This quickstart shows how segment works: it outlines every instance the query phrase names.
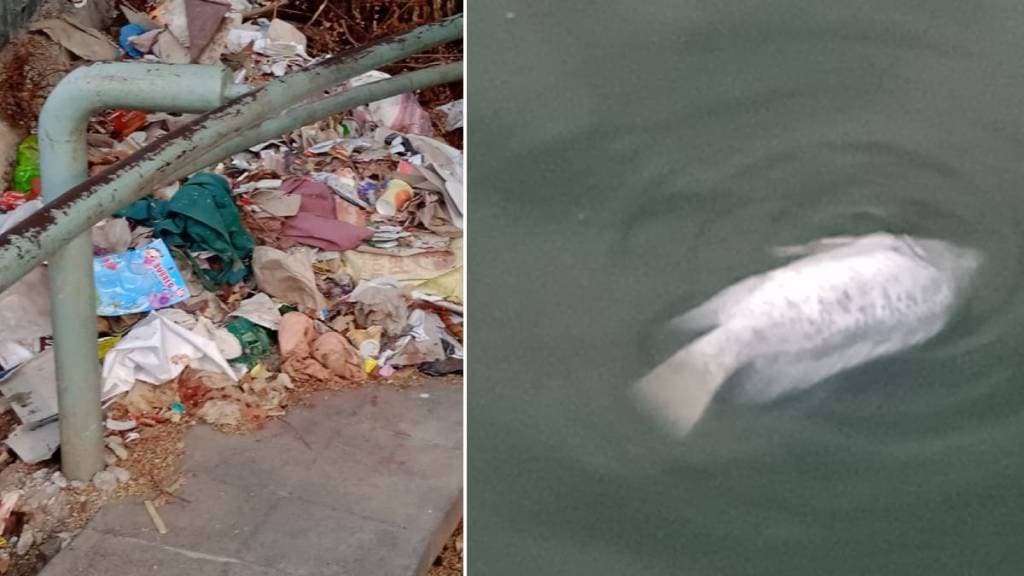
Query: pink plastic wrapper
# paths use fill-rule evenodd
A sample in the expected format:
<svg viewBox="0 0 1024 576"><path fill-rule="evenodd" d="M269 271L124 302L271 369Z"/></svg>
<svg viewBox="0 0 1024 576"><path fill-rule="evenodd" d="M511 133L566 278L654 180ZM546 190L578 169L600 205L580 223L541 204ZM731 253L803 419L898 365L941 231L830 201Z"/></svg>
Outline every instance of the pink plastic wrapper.
<svg viewBox="0 0 1024 576"><path fill-rule="evenodd" d="M365 240L373 237L374 233L369 228L301 212L289 219L283 231L283 235L306 245L313 246L330 251L338 250L342 251L355 249Z"/></svg>
<svg viewBox="0 0 1024 576"><path fill-rule="evenodd" d="M361 124L371 121L375 124L401 133L433 136L433 129L429 115L422 107L414 94L406 93L359 107L353 111L354 118ZM376 71L371 71L350 80L345 86L354 87L389 78L390 75Z"/></svg>

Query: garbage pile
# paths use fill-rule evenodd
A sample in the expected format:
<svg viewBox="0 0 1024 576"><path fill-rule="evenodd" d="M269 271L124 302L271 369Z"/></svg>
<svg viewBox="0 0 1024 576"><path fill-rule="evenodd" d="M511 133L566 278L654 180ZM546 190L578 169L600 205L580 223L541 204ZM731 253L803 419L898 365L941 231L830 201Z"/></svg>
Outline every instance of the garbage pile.
<svg viewBox="0 0 1024 576"><path fill-rule="evenodd" d="M144 431L164 424L200 421L223 429L248 430L285 413L292 398L306 390L353 387L369 381L462 373L462 234L465 206L462 152L445 141L446 134L461 129L461 99L426 109L414 94L403 94L309 125L235 155L137 201L93 228L98 344L102 379L108 468L93 479L92 488L106 494L131 477L121 465ZM171 63L225 63L235 71L235 82L256 85L319 61L307 54L306 38L297 26L246 0L163 0L147 11L120 5L125 22L114 38L65 17L35 21L29 29L52 38L80 61L131 59ZM19 420L4 442L24 464L46 466L59 447L55 372L46 267L42 265L0 295L0 392ZM189 115L113 110L91 119L88 135L90 172L94 175L191 119ZM38 142L32 134L19 145L9 189L0 196L0 233L40 208ZM1 494L0 517L19 508L12 491ZM343 89L388 77L375 70L347 82ZM13 549L0 540L0 571Z"/></svg>

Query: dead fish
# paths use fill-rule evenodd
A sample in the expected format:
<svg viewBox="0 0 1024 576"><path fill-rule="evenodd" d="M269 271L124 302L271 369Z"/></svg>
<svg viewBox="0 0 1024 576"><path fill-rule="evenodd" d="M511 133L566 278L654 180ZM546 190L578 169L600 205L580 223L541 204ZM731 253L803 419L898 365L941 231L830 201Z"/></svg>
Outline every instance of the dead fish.
<svg viewBox="0 0 1024 576"><path fill-rule="evenodd" d="M741 280L672 322L674 328L704 333L638 380L631 391L636 401L677 435L685 436L701 418L715 394L732 375L742 368L751 370L745 392L751 400L766 401L805 388L842 371L920 344L939 333L964 299L972 278L984 259L979 251L940 240L882 233L856 237L829 237L808 244L774 249L778 257L801 257L782 267Z"/></svg>

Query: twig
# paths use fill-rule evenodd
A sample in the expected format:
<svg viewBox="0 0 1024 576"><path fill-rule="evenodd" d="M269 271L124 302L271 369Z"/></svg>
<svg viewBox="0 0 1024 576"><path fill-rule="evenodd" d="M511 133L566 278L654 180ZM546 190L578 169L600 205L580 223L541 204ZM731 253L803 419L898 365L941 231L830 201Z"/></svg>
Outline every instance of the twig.
<svg viewBox="0 0 1024 576"><path fill-rule="evenodd" d="M271 4L242 13L242 19L247 20L261 16L269 12L273 12L275 19L276 16L277 7L287 5L290 0L280 0Z"/></svg>
<svg viewBox="0 0 1024 576"><path fill-rule="evenodd" d="M167 534L168 530L164 522L158 513L153 502L149 500L145 500L144 505L159 534Z"/></svg>
<svg viewBox="0 0 1024 576"><path fill-rule="evenodd" d="M316 11L312 17L306 24L303 28L307 28L313 24L317 19L325 8L329 0L324 0Z"/></svg>
<svg viewBox="0 0 1024 576"><path fill-rule="evenodd" d="M343 19L342 26L348 37L348 29L345 25L346 22L361 34L363 39L361 42L356 42L349 36L350 41L352 41L354 46L358 46L371 40L373 36L365 31L360 25L347 14L341 11L340 8L336 8L333 4L328 5Z"/></svg>
<svg viewBox="0 0 1024 576"><path fill-rule="evenodd" d="M389 19L378 29L382 30L386 33L394 24L403 13L410 7L414 6L414 3L410 2L396 11L394 15L391 15Z"/></svg>
<svg viewBox="0 0 1024 576"><path fill-rule="evenodd" d="M179 488L181 487L182 483L182 477L179 476L176 480L165 488L162 489L173 493Z"/></svg>
<svg viewBox="0 0 1024 576"><path fill-rule="evenodd" d="M358 46L359 44L352 37L344 20L339 21L342 31L350 42L351 46Z"/></svg>
<svg viewBox="0 0 1024 576"><path fill-rule="evenodd" d="M170 497L180 501L187 504L192 504L191 500L185 498L175 494L171 491L167 489L158 486L158 489L162 495Z"/></svg>
<svg viewBox="0 0 1024 576"><path fill-rule="evenodd" d="M311 451L313 450L311 446L303 436L299 430L286 419L284 417L280 417L279 420L289 427L301 442Z"/></svg>
<svg viewBox="0 0 1024 576"><path fill-rule="evenodd" d="M191 500L174 494L174 492L181 486L181 479L180 477L173 483L165 488L154 476L150 475L149 476L151 483L162 496L166 496L180 501L186 504L192 504Z"/></svg>

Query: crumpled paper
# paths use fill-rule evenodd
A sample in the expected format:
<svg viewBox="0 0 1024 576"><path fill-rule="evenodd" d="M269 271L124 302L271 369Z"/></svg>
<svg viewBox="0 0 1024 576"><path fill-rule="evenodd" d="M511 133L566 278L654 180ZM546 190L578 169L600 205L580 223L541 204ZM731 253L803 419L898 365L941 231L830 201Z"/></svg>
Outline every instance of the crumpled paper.
<svg viewBox="0 0 1024 576"><path fill-rule="evenodd" d="M228 315L231 316L243 317L260 326L276 331L279 329L280 324L282 317L277 306L270 297L263 293L258 293L253 296L241 302L236 310Z"/></svg>
<svg viewBox="0 0 1024 576"><path fill-rule="evenodd" d="M266 246L257 246L253 251L252 266L257 285L264 292L285 302L319 312L327 307L325 300L317 287L313 271L313 259L307 251L296 251L288 253Z"/></svg>
<svg viewBox="0 0 1024 576"><path fill-rule="evenodd" d="M53 334L50 316L50 307L48 278L45 267L39 266L31 271L9 288L0 294L0 340L8 341L31 339Z"/></svg>
<svg viewBox="0 0 1024 576"><path fill-rule="evenodd" d="M33 31L41 31L76 55L86 60L97 61L117 60L120 55L119 49L105 35L94 29L78 23L66 17L35 21L28 28Z"/></svg>
<svg viewBox="0 0 1024 576"><path fill-rule="evenodd" d="M298 312L291 312L283 316L278 337L283 361L282 370L294 379L299 381L311 379L325 381L335 376L347 380L358 381L365 377L359 352L340 334L333 332L318 335L312 320L307 316Z"/></svg>
<svg viewBox="0 0 1024 576"><path fill-rule="evenodd" d="M463 114L464 100L460 99L438 107L437 110L445 114L445 130L449 132L463 127Z"/></svg>
<svg viewBox="0 0 1024 576"><path fill-rule="evenodd" d="M228 34L226 41L226 50L231 53L240 52L251 44L254 52L264 55L277 58L286 58L291 57L308 58L306 53L307 41L305 36L298 28L280 19L273 19L265 29L249 24L233 26Z"/></svg>
<svg viewBox="0 0 1024 576"><path fill-rule="evenodd" d="M347 251L342 253L342 258L349 275L358 280L370 280L376 278L392 278L402 283L415 284L440 276L459 266L459 251L462 245L453 243L452 251L429 252L407 256L396 256L356 251Z"/></svg>
<svg viewBox="0 0 1024 576"><path fill-rule="evenodd" d="M175 378L188 366L200 370L223 373L236 380L236 376L214 341L186 329L165 316L165 312L153 312L150 316L138 323L105 357L102 371L104 396L109 397L131 389L136 380L157 384L162 384Z"/></svg>
<svg viewBox="0 0 1024 576"><path fill-rule="evenodd" d="M127 220L123 218L108 218L93 226L92 231L92 238L94 249L99 249L101 253L117 253L126 252L131 245L132 237L132 232L129 224Z"/></svg>
<svg viewBox="0 0 1024 576"><path fill-rule="evenodd" d="M420 294L440 297L445 300L459 304L463 303L463 268L460 266L437 277L427 280L416 285L412 295L417 298Z"/></svg>
<svg viewBox="0 0 1024 576"><path fill-rule="evenodd" d="M407 134L408 139L423 157L424 161L422 165L416 166L421 175L436 186L443 190L445 202L451 220L458 228L463 229L465 208L464 201L464 183L463 156L462 152L438 140L414 134Z"/></svg>
<svg viewBox="0 0 1024 576"><path fill-rule="evenodd" d="M410 332L396 343L393 349L382 355L381 362L396 366L405 366L437 361L450 357L459 358L463 357L463 349L461 345L447 330L442 320L437 314L417 308L409 315Z"/></svg>
<svg viewBox="0 0 1024 576"><path fill-rule="evenodd" d="M409 316L409 310L404 295L404 289L392 280L384 278L364 281L357 285L355 289L346 297L348 301L356 303L355 310L356 319L362 326L379 326L383 328L385 334L396 337L405 334Z"/></svg>

